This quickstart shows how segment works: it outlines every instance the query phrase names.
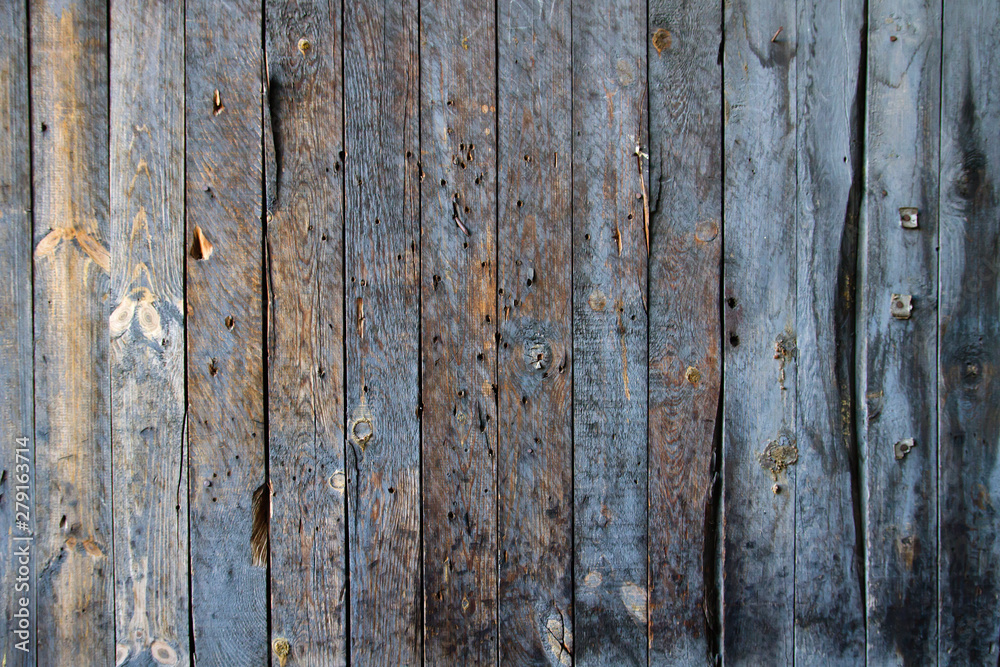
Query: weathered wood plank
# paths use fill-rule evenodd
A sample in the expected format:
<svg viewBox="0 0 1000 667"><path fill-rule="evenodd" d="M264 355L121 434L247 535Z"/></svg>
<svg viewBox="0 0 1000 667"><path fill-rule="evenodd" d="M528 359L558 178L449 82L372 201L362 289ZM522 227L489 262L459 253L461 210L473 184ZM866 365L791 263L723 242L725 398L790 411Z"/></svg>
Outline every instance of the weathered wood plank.
<svg viewBox="0 0 1000 667"><path fill-rule="evenodd" d="M146 664L151 660L189 662L187 449L185 445L184 220L184 7L163 2L113 3L110 14L111 81L110 118L111 310L109 322L111 361L116 662L126 655L128 664Z"/></svg>
<svg viewBox="0 0 1000 667"><path fill-rule="evenodd" d="M351 568L352 661L359 664L420 665L421 659L420 498L420 219L418 2L412 1L361 0L345 4L344 26L345 72L345 161L347 310L348 491Z"/></svg>
<svg viewBox="0 0 1000 667"><path fill-rule="evenodd" d="M796 245L795 215L796 81L797 31L794 1L738 0L726 5L724 20L725 153L724 216L725 330L724 465L723 657L730 664L791 664L793 659L794 514L796 491L796 380L797 370L795 316Z"/></svg>
<svg viewBox="0 0 1000 667"><path fill-rule="evenodd" d="M938 153L940 81L940 2L927 0L871 0L869 11L866 144L866 182L862 243L864 258L859 326L861 371L859 386L865 392L863 420L867 504L866 508L867 654L868 664L932 664L937 658L937 429L937 261ZM909 320L895 319L891 313L892 294L912 295L914 308ZM918 208L918 229L902 228L900 207ZM893 451L897 441L913 438L916 446L899 461Z"/></svg>
<svg viewBox="0 0 1000 667"><path fill-rule="evenodd" d="M30 120L29 116L27 3L21 0L4 3L5 11L0 18L0 279L6 287L0 294L0 321L6 323L0 335L0 421L6 433L0 454L0 535L6 536L0 554L0 587L4 592L4 622L0 645L0 661L5 665L19 666L34 665L36 631L34 559L29 539L35 531L32 345L32 262Z"/></svg>
<svg viewBox="0 0 1000 667"><path fill-rule="evenodd" d="M269 479L274 491L270 535L272 665L280 662L282 640L289 643L288 665L345 665L347 658L344 430L343 299L343 159L340 4L302 0L267 2L266 33L268 97L265 101L267 228L269 443Z"/></svg>
<svg viewBox="0 0 1000 667"><path fill-rule="evenodd" d="M720 285L722 241L721 74L718 52L721 39L720 6L709 3L698 4L675 0L655 0L649 4L649 146L650 164L649 351L649 664L694 664L707 662L717 652L717 628L708 627L714 582L705 582L715 569L705 559L715 559L715 527L711 525L716 423L719 412L721 372Z"/></svg>
<svg viewBox="0 0 1000 667"><path fill-rule="evenodd" d="M647 663L647 356L647 233L644 215L645 165L637 153L646 149L646 6L638 1L588 0L572 3L573 135L573 241L574 479L575 663L581 665L638 665Z"/></svg>
<svg viewBox="0 0 1000 667"><path fill-rule="evenodd" d="M571 210L571 59L569 2L543 6L530 0L498 3L498 169L499 177L498 222L499 330L499 413L498 474L500 662L506 665L570 665L573 653L572 596L572 545L571 296L572 277Z"/></svg>
<svg viewBox="0 0 1000 667"><path fill-rule="evenodd" d="M497 659L497 603L496 457L497 435L496 119L495 6L491 0L430 0L421 4L421 152L423 184L421 190L421 293L423 554L425 662L429 664L494 664Z"/></svg>
<svg viewBox="0 0 1000 667"><path fill-rule="evenodd" d="M797 344L796 440L800 456L796 468L795 523L795 665L863 664L865 651L864 602L862 563L861 500L855 424L855 296L860 206L863 190L863 160L865 6L862 0L838 3L815 0L799 3L797 86L797 176L795 309Z"/></svg>
<svg viewBox="0 0 1000 667"><path fill-rule="evenodd" d="M995 1L945 2L943 26L940 225L939 444L940 561L938 574L940 609L939 665L997 664L1000 630L1000 539L997 534L997 509L1000 505L1000 381L996 378L1000 359L1000 232L997 181L1000 176L1000 139L996 131L1000 117L1000 103L997 99L1000 59L1000 8Z"/></svg>
<svg viewBox="0 0 1000 667"><path fill-rule="evenodd" d="M109 225L108 210L108 91L107 9L105 3L89 0L61 2L35 1L30 4L32 137L34 197L34 273L36 498L40 498L36 540L38 664L103 664L114 654L111 489L108 356Z"/></svg>
<svg viewBox="0 0 1000 667"><path fill-rule="evenodd" d="M190 540L194 651L199 665L261 665L267 661L266 567L253 564L251 544L252 504L255 491L265 483L265 427L262 341L261 4L244 0L222 4L206 0L190 0L186 6L186 105L187 360L189 408Z"/></svg>

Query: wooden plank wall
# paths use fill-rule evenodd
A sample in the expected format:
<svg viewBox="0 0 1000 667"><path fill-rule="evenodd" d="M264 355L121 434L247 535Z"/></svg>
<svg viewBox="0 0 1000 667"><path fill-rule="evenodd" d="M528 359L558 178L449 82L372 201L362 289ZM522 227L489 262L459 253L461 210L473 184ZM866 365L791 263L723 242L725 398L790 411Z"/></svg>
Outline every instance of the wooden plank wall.
<svg viewBox="0 0 1000 667"><path fill-rule="evenodd" d="M3 665L390 665L997 664L1000 640L998 339L1000 335L1000 226L996 188L1000 11L992 0L735 0L702 4L683 0L356 0L189 0L5 0L0 18L0 277L0 413L8 435L0 452L0 584L4 589Z"/></svg>
<svg viewBox="0 0 1000 667"><path fill-rule="evenodd" d="M30 558L30 537L36 531L35 508L32 499L35 479L33 466L34 450L32 323L32 249L30 115L28 78L22 74L29 69L27 6L23 3L11 3L0 22L0 280L9 287L0 292L0 319L6 323L0 335L0 417L7 436L0 452L0 535L8 536L0 553L0 585L5 589L3 634L0 638L0 662L11 665L35 665L36 650L28 619L36 617L33 582L35 561Z"/></svg>

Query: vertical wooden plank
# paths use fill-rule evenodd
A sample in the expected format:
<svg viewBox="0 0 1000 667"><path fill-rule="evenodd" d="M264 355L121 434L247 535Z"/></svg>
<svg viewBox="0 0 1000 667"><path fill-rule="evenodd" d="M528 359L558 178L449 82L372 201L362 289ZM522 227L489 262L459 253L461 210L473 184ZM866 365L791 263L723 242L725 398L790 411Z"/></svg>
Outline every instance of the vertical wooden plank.
<svg viewBox="0 0 1000 667"><path fill-rule="evenodd" d="M247 0L236 0L225 4L202 0L188 0L186 7L186 162L187 306L189 419L191 570L194 648L199 665L261 665L267 660L266 567L254 563L251 551L252 501L255 492L265 481L265 447L262 346L261 111L261 4Z"/></svg>
<svg viewBox="0 0 1000 667"><path fill-rule="evenodd" d="M421 3L421 153L423 182L421 189L421 291L423 555L425 663L430 664L494 664L497 659L497 578L496 475L497 417L496 136L495 5L491 0L427 0Z"/></svg>
<svg viewBox="0 0 1000 667"><path fill-rule="evenodd" d="M997 136L1000 106L995 94L999 84L1000 48L1000 7L994 2L948 2L944 4L941 143L939 388L940 394L940 556L939 573L940 625L939 664L997 664L1000 629L1000 540L997 535L996 511L1000 504L1000 381L997 377L1000 354L996 344L1000 337L1000 230L998 226L997 171L1000 166L1000 140Z"/></svg>
<svg viewBox="0 0 1000 667"><path fill-rule="evenodd" d="M835 3L815 0L798 3L797 119L796 298L797 367L800 379L796 395L798 461L796 465L795 522L795 665L863 664L865 648L863 574L860 569L863 549L855 416L855 302L858 230L863 181L864 59L865 20L863 0Z"/></svg>
<svg viewBox="0 0 1000 667"><path fill-rule="evenodd" d="M575 658L578 665L647 664L647 354L647 246L644 213L645 165L636 152L645 152L646 100L646 14L643 2L589 1L573 2L572 37L573 59L573 339L574 378Z"/></svg>
<svg viewBox="0 0 1000 667"><path fill-rule="evenodd" d="M36 0L30 5L32 134L34 183L35 396L36 492L39 503L37 548L38 664L54 665L105 662L114 652L111 499L111 465L108 360L109 223L108 214L108 68L107 13L105 3L89 0L54 2Z"/></svg>
<svg viewBox="0 0 1000 667"><path fill-rule="evenodd" d="M499 179L498 265L500 310L498 487L500 606L500 662L511 665L569 665L573 654L572 595L572 547L571 296L572 275L571 212L571 56L569 3L540 4L528 1L498 3L498 166Z"/></svg>
<svg viewBox="0 0 1000 667"><path fill-rule="evenodd" d="M343 234L343 159L340 4L304 0L267 2L266 32L268 97L265 101L267 219L269 426L269 478L273 488L273 510L270 525L271 613L273 664L279 663L281 640L289 642L288 665L345 665L347 657L344 499Z"/></svg>
<svg viewBox="0 0 1000 667"><path fill-rule="evenodd" d="M869 7L869 44L866 139L866 190L862 241L864 252L859 334L864 336L861 353L864 400L866 505L867 657L869 664L930 664L936 660L937 648L937 404L937 231L940 80L940 3L936 0L871 0ZM913 311L908 319L897 319L891 314L892 294L912 295ZM918 228L902 228L900 207L918 208ZM895 458L895 443L912 438L915 445L903 459Z"/></svg>
<svg viewBox="0 0 1000 667"><path fill-rule="evenodd" d="M419 28L416 1L364 0L345 4L345 117L345 161L347 305L348 490L351 567L352 662L360 664L417 665L421 663L420 495L420 268Z"/></svg>
<svg viewBox="0 0 1000 667"><path fill-rule="evenodd" d="M725 329L724 468L723 659L730 664L792 664L793 653L794 530L796 441L795 218L796 66L797 36L795 1L737 0L726 4L724 22L725 151L724 216Z"/></svg>
<svg viewBox="0 0 1000 667"><path fill-rule="evenodd" d="M711 524L716 422L718 416L721 378L720 299L722 188L721 137L721 7L714 3L688 3L681 0L654 0L649 3L650 247L649 274L649 604L650 664L697 664L710 659L717 649L714 628L708 628L707 606L715 606L707 597L715 583L705 581L715 568L706 567L706 558L714 559L715 528Z"/></svg>
<svg viewBox="0 0 1000 667"><path fill-rule="evenodd" d="M6 11L0 18L0 278L7 287L0 294L0 321L7 323L0 334L0 421L7 433L0 452L0 535L6 536L0 559L0 585L4 592L4 622L0 645L0 661L5 665L34 665L36 631L34 557L30 539L35 531L32 345L32 264L30 119L29 115L27 2L20 0L4 3Z"/></svg>
<svg viewBox="0 0 1000 667"><path fill-rule="evenodd" d="M114 2L111 8L110 193L112 266L110 332L114 498L116 661L127 654L129 663L189 662L187 449L185 445L184 222L184 7L166 2L134 3Z"/></svg>

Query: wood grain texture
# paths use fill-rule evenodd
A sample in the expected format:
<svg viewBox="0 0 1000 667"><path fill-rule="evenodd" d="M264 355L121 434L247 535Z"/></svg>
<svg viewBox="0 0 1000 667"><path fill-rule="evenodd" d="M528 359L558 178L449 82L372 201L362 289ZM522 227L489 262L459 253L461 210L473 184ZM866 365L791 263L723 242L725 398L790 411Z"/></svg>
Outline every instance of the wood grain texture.
<svg viewBox="0 0 1000 667"><path fill-rule="evenodd" d="M937 278L938 134L940 87L940 3L920 0L871 0L869 8L866 145L866 188L862 243L864 258L858 331L863 338L859 387L864 391L866 508L867 656L869 664L931 664L937 659L937 410ZM912 294L914 309L909 320L897 320L890 314L891 294ZM918 207L918 229L901 228L899 207ZM894 457L894 443L913 437L916 447L900 461Z"/></svg>
<svg viewBox="0 0 1000 667"><path fill-rule="evenodd" d="M647 374L647 254L643 195L646 166L635 154L646 146L646 19L644 3L603 1L573 2L572 37L573 59L573 241L574 479L575 665L638 665L647 663Z"/></svg>
<svg viewBox="0 0 1000 667"><path fill-rule="evenodd" d="M29 625L36 619L34 564L28 539L35 532L33 399L32 344L32 282L31 145L28 73L28 42L27 3L22 0L4 3L5 10L0 19L0 280L6 287L0 294L0 321L6 323L0 334L0 421L7 433L0 452L0 534L6 537L0 550L0 586L5 593L3 600L3 629L0 638L0 663L19 667L35 664L35 633Z"/></svg>
<svg viewBox="0 0 1000 667"><path fill-rule="evenodd" d="M796 65L798 37L794 1L737 0L726 6L724 20L725 153L724 216L725 330L724 469L723 658L727 664L791 664L793 660L794 517L796 490L796 386L797 366L795 316L796 282Z"/></svg>
<svg viewBox="0 0 1000 667"><path fill-rule="evenodd" d="M421 195L421 295L423 558L424 610L424 659L427 664L494 664L497 659L497 550L496 497L497 397L496 139L495 5L491 0L425 0L420 7L421 42L420 97L422 178Z"/></svg>
<svg viewBox="0 0 1000 667"><path fill-rule="evenodd" d="M251 564L252 496L265 481L265 430L262 334L261 5L247 0L219 3L202 0L190 0L186 6L186 94L187 366L189 403L190 547L194 648L199 665L264 665L268 656L266 568ZM190 251L198 228L215 250L205 259L195 259Z"/></svg>
<svg viewBox="0 0 1000 667"><path fill-rule="evenodd" d="M416 1L364 0L345 4L345 152L347 315L348 482L350 518L352 663L370 665L421 665L420 480L420 176L418 14Z"/></svg>
<svg viewBox="0 0 1000 667"><path fill-rule="evenodd" d="M1000 139L995 131L1000 119L1000 103L997 99L1000 26L1000 9L995 2L948 3L944 6L942 94L940 219L939 444L940 561L939 566L940 633L938 663L946 665L997 664L1000 627L1000 539L997 535L997 510L1000 506L1000 377L1000 351L995 344L1000 338L1000 205L997 188L1000 163Z"/></svg>
<svg viewBox="0 0 1000 667"><path fill-rule="evenodd" d="M345 528L343 306L343 161L340 3L301 1L268 2L266 19L268 84L266 144L274 147L267 157L268 357L270 480L274 490L270 538L272 648L280 637L290 643L289 665L346 665L347 656L347 593Z"/></svg>
<svg viewBox="0 0 1000 667"><path fill-rule="evenodd" d="M571 288L572 284L571 203L571 63L569 2L543 6L528 0L498 4L498 224L499 328L499 416L498 473L500 662L505 665L570 665L573 657L572 591L572 450L571 376L572 362Z"/></svg>
<svg viewBox="0 0 1000 667"><path fill-rule="evenodd" d="M855 297L860 203L863 191L863 158L865 5L862 0L834 4L820 0L799 3L797 75L797 171L795 327L797 335L796 439L800 457L796 465L795 528L795 665L863 664L865 651L864 600L862 564L861 497L855 433Z"/></svg>
<svg viewBox="0 0 1000 667"><path fill-rule="evenodd" d="M111 312L109 321L111 363L116 643L128 652L128 664L143 664L172 651L180 665L189 663L187 448L185 442L184 221L184 9L169 2L115 3L110 14L111 81L110 118Z"/></svg>
<svg viewBox="0 0 1000 667"><path fill-rule="evenodd" d="M103 664L114 651L111 479L108 356L109 227L108 204L108 57L106 5L96 1L50 2L37 0L29 8L31 27L32 138L34 213L34 317L36 489L39 510L36 541L38 664Z"/></svg>
<svg viewBox="0 0 1000 667"><path fill-rule="evenodd" d="M709 524L721 376L720 279L722 243L721 69L718 57L721 34L720 6L675 0L654 0L649 7L650 256L649 261L649 664L704 664L716 653L715 628L708 628L707 607L716 603L706 597L714 585L705 580L714 567L706 568L706 558L714 559L715 528Z"/></svg>

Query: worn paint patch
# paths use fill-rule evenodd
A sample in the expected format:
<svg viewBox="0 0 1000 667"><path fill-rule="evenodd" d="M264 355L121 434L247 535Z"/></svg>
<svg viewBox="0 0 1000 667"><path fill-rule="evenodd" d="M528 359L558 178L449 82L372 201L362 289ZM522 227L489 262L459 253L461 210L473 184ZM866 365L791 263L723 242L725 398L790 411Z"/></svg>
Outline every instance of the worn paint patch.
<svg viewBox="0 0 1000 667"><path fill-rule="evenodd" d="M621 585L620 592L623 603L629 613L638 625L645 627L647 623L647 594L646 589L632 582L626 582Z"/></svg>
<svg viewBox="0 0 1000 667"><path fill-rule="evenodd" d="M572 652L573 642L572 629L565 624L563 616L560 612L554 610L545 621L545 630L543 634L546 640L547 649L557 664L572 665Z"/></svg>
<svg viewBox="0 0 1000 667"><path fill-rule="evenodd" d="M764 450L758 457L761 466L771 471L772 475L776 476L798 461L798 452L797 447L793 439L786 435L782 435L774 440L769 440Z"/></svg>
<svg viewBox="0 0 1000 667"><path fill-rule="evenodd" d="M600 290L596 290L590 294L588 298L588 303L592 310L599 312L604 311L607 304L607 296Z"/></svg>
<svg viewBox="0 0 1000 667"><path fill-rule="evenodd" d="M919 539L915 536L904 536L896 539L896 546L897 552L907 571L912 571L914 562L919 554Z"/></svg>

